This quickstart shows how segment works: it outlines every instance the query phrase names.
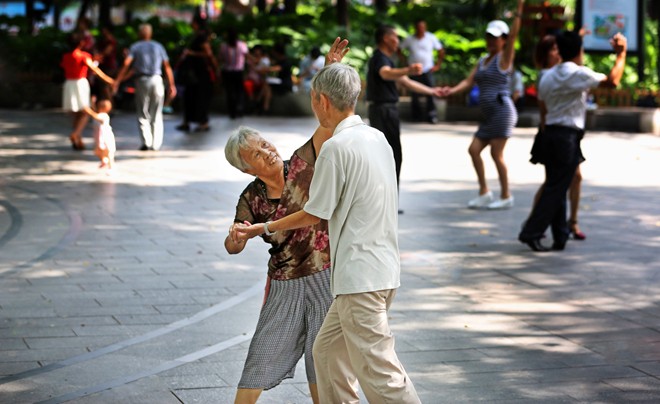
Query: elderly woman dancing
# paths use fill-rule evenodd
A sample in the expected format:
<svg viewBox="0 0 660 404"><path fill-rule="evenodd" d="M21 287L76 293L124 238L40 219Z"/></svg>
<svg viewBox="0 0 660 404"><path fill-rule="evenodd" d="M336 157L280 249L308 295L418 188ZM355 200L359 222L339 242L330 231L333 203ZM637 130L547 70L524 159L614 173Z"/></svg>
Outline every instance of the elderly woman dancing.
<svg viewBox="0 0 660 404"><path fill-rule="evenodd" d="M275 387L284 379L293 377L296 365L304 352L307 376L313 401L318 403L318 397L312 353L313 342L332 302L330 290L330 266L327 225L325 221L315 226L299 229L295 231L274 232L263 235L263 240L271 245L268 266L268 277L267 294L250 347L236 396L236 403L255 403L262 391ZM256 130L242 126L229 138L225 151L227 160L236 168L257 178L240 194L235 218L225 242L225 247L230 254L236 254L244 249L246 241L239 241L234 230L248 223L267 222L302 209L307 200L316 157L324 138L329 138L330 133L321 129L304 145L296 151L290 161L283 161L273 144L264 139Z"/></svg>
<svg viewBox="0 0 660 404"><path fill-rule="evenodd" d="M277 386L283 379L293 377L297 362L305 353L305 364L312 401L319 404L319 398L312 352L313 344L333 299L330 289L330 264L327 222L323 221L315 225L293 231L269 232L262 236L265 242L271 244L266 295L254 336L251 342L234 403L255 403L263 391ZM316 160L322 145L333 134L330 130L319 127L308 141L295 151L290 161L283 161L273 144L262 138L258 131L243 126L231 135L225 149L226 159L236 168L257 178L240 194L236 215L225 242L225 247L230 254L241 253L247 241L239 239L237 230L251 223L272 221L301 210L309 198L309 190ZM337 38L326 55L326 64L340 62L348 51L348 41Z"/></svg>

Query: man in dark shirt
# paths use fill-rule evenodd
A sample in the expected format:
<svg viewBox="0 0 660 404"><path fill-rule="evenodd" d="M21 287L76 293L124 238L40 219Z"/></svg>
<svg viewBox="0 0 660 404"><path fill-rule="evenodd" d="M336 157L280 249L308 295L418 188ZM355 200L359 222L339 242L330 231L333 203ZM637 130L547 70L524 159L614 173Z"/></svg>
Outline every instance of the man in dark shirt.
<svg viewBox="0 0 660 404"><path fill-rule="evenodd" d="M399 95L396 86L397 81L412 91L425 95L440 96L440 87L430 87L410 79L409 75L420 75L422 71L422 65L418 63L402 68L396 68L394 62L389 58L398 51L399 39L393 27L384 24L376 30L375 36L377 47L368 63L367 84L367 99L369 103L368 114L370 125L384 133L388 142L393 150L396 168L397 185L399 181L402 159L402 154L400 138L400 123L397 105Z"/></svg>

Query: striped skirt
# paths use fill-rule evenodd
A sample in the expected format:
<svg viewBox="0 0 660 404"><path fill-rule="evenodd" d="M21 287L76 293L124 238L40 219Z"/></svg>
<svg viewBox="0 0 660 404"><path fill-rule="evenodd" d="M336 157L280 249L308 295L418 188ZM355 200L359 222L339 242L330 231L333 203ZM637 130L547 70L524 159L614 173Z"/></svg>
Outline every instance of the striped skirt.
<svg viewBox="0 0 660 404"><path fill-rule="evenodd" d="M328 269L305 277L283 281L271 280L270 290L266 302L262 308L256 329L250 345L246 361L238 388L268 390L278 385L283 380L294 376L296 365L304 353L308 383L316 383L312 351L313 343L333 300L330 290L330 270Z"/></svg>

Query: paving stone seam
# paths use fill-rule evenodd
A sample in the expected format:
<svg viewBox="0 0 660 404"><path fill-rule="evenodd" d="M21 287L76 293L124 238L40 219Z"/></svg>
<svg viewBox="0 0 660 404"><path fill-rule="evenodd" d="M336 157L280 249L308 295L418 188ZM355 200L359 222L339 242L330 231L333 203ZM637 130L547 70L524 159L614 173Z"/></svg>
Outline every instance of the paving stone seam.
<svg viewBox="0 0 660 404"><path fill-rule="evenodd" d="M0 378L0 385L19 380L66 367L75 364L88 361L110 353L118 351L134 345L139 344L183 328L199 322L207 318L232 307L263 291L263 282L260 281L244 291L222 302L188 317L136 337L121 341L93 351L50 364L40 368L33 369L12 375Z"/></svg>
<svg viewBox="0 0 660 404"><path fill-rule="evenodd" d="M8 214L10 219L10 225L6 232L0 239L0 250L7 243L12 239L18 235L23 224L23 219L21 214L19 210L13 205L8 201L4 200L0 200L0 206L4 207Z"/></svg>
<svg viewBox="0 0 660 404"><path fill-rule="evenodd" d="M39 256L31 260L18 265L13 268L0 272L0 275L10 275L31 268L40 262L53 257L70 245L74 243L77 239L82 230L83 222L81 215L77 212L73 210L64 202L57 198L42 195L35 191L16 185L9 186L27 193L31 193L39 196L55 205L62 211L66 213L69 222L69 226L66 232L58 241L55 245L49 248Z"/></svg>
<svg viewBox="0 0 660 404"><path fill-rule="evenodd" d="M38 402L36 404L57 404L87 396L106 390L122 386L146 377L152 376L165 371L196 361L200 359L222 351L251 339L254 333L249 333L244 335L239 335L211 346L178 358L155 367L130 375L105 382L46 400Z"/></svg>

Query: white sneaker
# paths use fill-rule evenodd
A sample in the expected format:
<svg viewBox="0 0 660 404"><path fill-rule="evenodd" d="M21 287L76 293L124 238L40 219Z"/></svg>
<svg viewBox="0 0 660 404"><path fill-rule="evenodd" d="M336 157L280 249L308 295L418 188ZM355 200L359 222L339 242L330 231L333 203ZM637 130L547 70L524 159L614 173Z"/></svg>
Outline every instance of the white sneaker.
<svg viewBox="0 0 660 404"><path fill-rule="evenodd" d="M491 203L493 202L493 196L491 191L488 192L473 199L468 202L468 208L473 209L478 209L487 207Z"/></svg>
<svg viewBox="0 0 660 404"><path fill-rule="evenodd" d="M504 209L508 209L514 206L514 198L515 197L511 196L509 198L496 200L488 204L487 208L490 210Z"/></svg>

